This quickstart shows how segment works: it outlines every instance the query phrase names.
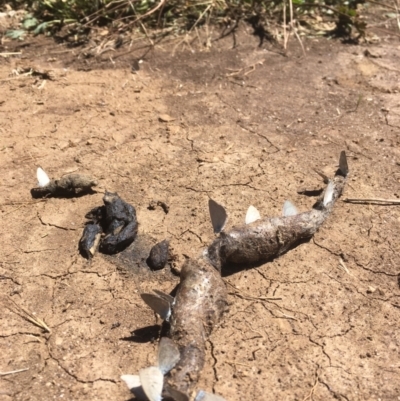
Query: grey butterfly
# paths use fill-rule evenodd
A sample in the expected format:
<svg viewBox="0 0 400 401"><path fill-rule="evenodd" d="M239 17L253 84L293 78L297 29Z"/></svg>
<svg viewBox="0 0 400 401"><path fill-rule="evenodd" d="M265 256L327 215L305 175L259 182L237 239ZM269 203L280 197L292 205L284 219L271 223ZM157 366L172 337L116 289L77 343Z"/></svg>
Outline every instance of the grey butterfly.
<svg viewBox="0 0 400 401"><path fill-rule="evenodd" d="M159 368L164 375L166 374L177 364L180 359L180 352L178 346L174 342L174 341L166 337L162 337L159 344L158 355L158 364Z"/></svg>
<svg viewBox="0 0 400 401"><path fill-rule="evenodd" d="M224 207L213 200L209 198L209 211L212 224L214 231L214 233L220 233L223 229L227 221L227 213Z"/></svg>
<svg viewBox="0 0 400 401"><path fill-rule="evenodd" d="M168 321L171 314L172 307L174 302L174 298L169 295L157 290L153 290L156 294L142 293L141 296L145 303L149 306L158 314L159 314L162 319Z"/></svg>

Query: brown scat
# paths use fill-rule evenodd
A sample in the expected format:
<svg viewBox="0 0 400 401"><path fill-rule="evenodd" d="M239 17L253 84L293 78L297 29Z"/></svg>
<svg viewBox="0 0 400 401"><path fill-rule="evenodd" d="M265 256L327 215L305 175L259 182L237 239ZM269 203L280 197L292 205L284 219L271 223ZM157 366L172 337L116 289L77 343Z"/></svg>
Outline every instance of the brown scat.
<svg viewBox="0 0 400 401"><path fill-rule="evenodd" d="M97 185L99 183L94 179L86 175L74 174L70 174L58 180L51 180L47 186L43 187L37 187L31 189L31 194L33 198L41 198L46 196L67 197L79 195L82 195L86 193L90 193L92 187Z"/></svg>
<svg viewBox="0 0 400 401"><path fill-rule="evenodd" d="M346 179L338 175L333 179L334 187L334 191L332 201L327 206L323 206L323 195L311 211L287 217L278 217L260 220L247 225L232 228L229 232L222 232L220 236L208 247L207 254L209 260L214 267L220 271L226 266L233 264L241 265L243 264L252 265L265 262L272 258L282 254L302 241L313 236L332 211L334 204L341 194L345 184Z"/></svg>
<svg viewBox="0 0 400 401"><path fill-rule="evenodd" d="M91 177L85 175L77 174L71 174L64 177L57 181L57 184L59 188L68 189L89 189L98 184L96 180Z"/></svg>
<svg viewBox="0 0 400 401"><path fill-rule="evenodd" d="M191 391L197 382L201 371L204 365L205 353L205 344L207 337L218 322L227 307L227 294L225 285L219 273L209 264L202 260L196 260L188 259L181 270L181 281L176 296L171 318L170 338L180 347L181 358L178 364L170 373L167 382L176 389L187 394Z"/></svg>

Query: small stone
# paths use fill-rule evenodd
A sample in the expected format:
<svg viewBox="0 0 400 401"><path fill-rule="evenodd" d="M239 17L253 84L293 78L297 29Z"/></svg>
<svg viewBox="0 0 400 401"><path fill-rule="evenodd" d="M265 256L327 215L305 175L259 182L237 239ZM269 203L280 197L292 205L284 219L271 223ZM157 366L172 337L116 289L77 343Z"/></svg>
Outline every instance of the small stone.
<svg viewBox="0 0 400 401"><path fill-rule="evenodd" d="M172 117L167 114L162 114L159 116L159 120L162 122L170 122L175 120L176 119Z"/></svg>

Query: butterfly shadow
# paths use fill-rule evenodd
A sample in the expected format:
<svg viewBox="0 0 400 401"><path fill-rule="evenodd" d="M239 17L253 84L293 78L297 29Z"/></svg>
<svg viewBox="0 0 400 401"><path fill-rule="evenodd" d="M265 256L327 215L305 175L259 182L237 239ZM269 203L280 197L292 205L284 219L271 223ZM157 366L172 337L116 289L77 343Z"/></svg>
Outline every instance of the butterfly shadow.
<svg viewBox="0 0 400 401"><path fill-rule="evenodd" d="M137 343L146 343L151 342L158 341L158 339L162 337L167 336L170 328L169 322L163 322L162 326L157 324L136 329L131 332L131 336L119 338L124 341L129 341Z"/></svg>
<svg viewBox="0 0 400 401"><path fill-rule="evenodd" d="M163 327L157 324L133 330L131 333L131 336L124 337L120 338L120 340L127 341L129 341L137 343L146 343L154 341L158 339L161 331Z"/></svg>

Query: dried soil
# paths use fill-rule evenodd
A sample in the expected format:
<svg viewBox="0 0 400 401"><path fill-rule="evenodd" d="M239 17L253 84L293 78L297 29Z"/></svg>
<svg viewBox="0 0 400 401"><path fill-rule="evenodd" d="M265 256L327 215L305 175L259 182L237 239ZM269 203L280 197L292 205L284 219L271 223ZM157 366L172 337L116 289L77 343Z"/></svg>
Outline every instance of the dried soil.
<svg viewBox="0 0 400 401"><path fill-rule="evenodd" d="M195 256L214 239L207 209L208 196L225 205L229 213L229 224L240 224L250 203L266 217L280 214L284 200L291 199L303 212L311 207L315 199L297 193L298 188L317 189L324 186L314 168L332 176L341 150L346 150L351 174L344 198L400 198L400 49L397 37L388 35L375 45L348 46L324 39L305 39L306 57L302 57L298 44L293 39L285 56L278 47L260 43L245 27L232 42L232 36L213 43L212 49L175 42L160 43L155 50L121 50L85 59L79 49L71 50L41 37L30 39L21 56L0 59L1 198L2 236L0 279L2 295L0 347L2 372L30 368L24 372L0 377L1 400L42 400L58 399L89 400L128 400L132 396L118 377L155 363L160 321L138 296L154 288L170 293L176 286L184 255ZM224 277L229 290L229 311L208 341L207 360L198 388L216 392L229 400L400 400L400 373L399 206L358 205L341 202L314 238L269 263ZM98 253L90 262L79 256L78 245L88 211L101 203L104 190L115 191L136 208L140 226L136 258L105 257ZM35 171L39 165L54 179L74 171L91 175L101 182L96 194L70 199L32 200L29 190L36 185ZM143 262L153 243L168 238L175 259L163 270L151 273ZM13 301L46 322L52 333L46 333L16 313ZM11 72L20 67L52 71L51 79ZM18 50L18 45L10 43L7 50Z"/></svg>

